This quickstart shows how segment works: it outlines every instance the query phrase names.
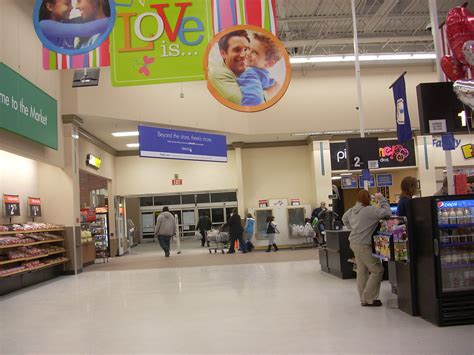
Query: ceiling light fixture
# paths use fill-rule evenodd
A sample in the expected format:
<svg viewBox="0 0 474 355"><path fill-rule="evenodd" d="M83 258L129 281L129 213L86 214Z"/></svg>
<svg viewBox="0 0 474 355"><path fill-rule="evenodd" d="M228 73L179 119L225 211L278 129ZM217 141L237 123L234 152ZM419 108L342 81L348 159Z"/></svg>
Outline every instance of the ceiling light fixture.
<svg viewBox="0 0 474 355"><path fill-rule="evenodd" d="M139 143L130 143L125 145L128 147L131 148L137 148L139 147Z"/></svg>
<svg viewBox="0 0 474 355"><path fill-rule="evenodd" d="M329 135L341 135L356 134L360 132L360 130L338 130L334 131L330 131L312 132L307 132L293 133L292 136L308 136ZM396 129L392 128L381 128L379 129L367 129L366 128L365 133L383 133L396 132Z"/></svg>
<svg viewBox="0 0 474 355"><path fill-rule="evenodd" d="M111 134L115 137L127 137L138 136L139 134L139 132L137 131L130 131L126 132L115 132Z"/></svg>
<svg viewBox="0 0 474 355"><path fill-rule="evenodd" d="M426 53L420 52L418 53L404 53L382 54L363 54L359 55L359 60L363 62L366 61L393 61L400 60L404 61L419 60L432 60L436 59L436 53ZM331 63L352 62L356 59L354 55L342 55L336 56L298 56L290 58L290 63L294 64L315 63Z"/></svg>

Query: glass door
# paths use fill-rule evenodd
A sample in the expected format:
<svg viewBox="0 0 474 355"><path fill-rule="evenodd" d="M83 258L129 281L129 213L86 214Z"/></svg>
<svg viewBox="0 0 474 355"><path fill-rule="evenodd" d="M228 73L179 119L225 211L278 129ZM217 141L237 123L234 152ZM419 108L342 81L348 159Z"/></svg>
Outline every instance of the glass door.
<svg viewBox="0 0 474 355"><path fill-rule="evenodd" d="M439 254L441 270L441 276L442 292L446 293L466 291L474 291L474 200L448 200L437 202L439 249Z"/></svg>

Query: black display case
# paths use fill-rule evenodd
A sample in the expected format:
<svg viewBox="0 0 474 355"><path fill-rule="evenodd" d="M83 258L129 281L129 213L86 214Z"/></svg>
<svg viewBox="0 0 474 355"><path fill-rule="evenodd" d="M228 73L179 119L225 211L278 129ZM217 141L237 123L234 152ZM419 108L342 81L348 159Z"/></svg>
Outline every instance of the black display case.
<svg viewBox="0 0 474 355"><path fill-rule="evenodd" d="M411 200L412 220L413 240L415 244L416 261L416 289L419 312L422 318L440 326L467 324L474 324L474 196L470 195L460 196L426 197Z"/></svg>
<svg viewBox="0 0 474 355"><path fill-rule="evenodd" d="M340 278L345 279L355 278L356 274L353 270L353 263L349 262L348 260L353 258L353 253L350 247L348 238L351 231L343 230L326 230L326 247L320 250L320 261L322 270Z"/></svg>

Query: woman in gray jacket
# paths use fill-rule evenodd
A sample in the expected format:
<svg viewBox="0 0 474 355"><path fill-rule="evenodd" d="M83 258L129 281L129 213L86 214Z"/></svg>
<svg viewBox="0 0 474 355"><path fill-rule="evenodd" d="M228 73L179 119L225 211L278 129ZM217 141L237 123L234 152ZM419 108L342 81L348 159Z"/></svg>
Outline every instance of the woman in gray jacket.
<svg viewBox="0 0 474 355"><path fill-rule="evenodd" d="M361 190L357 195L357 203L343 215L342 220L344 224L351 232L349 238L350 246L354 253L357 267L357 284L360 300L362 306L374 307L381 306L382 302L378 298L384 270L380 260L372 256L371 244L372 236L380 220L391 215L390 206L381 193L378 193L374 196L379 206L371 206L370 203L371 198L369 192L365 190Z"/></svg>

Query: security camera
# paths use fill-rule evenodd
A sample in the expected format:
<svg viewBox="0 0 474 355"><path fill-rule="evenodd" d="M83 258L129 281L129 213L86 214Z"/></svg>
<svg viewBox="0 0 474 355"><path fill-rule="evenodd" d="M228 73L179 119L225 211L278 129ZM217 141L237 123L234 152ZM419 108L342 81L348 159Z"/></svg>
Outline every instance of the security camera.
<svg viewBox="0 0 474 355"><path fill-rule="evenodd" d="M431 31L432 27L431 28L431 23L429 23L425 26L425 30L430 31Z"/></svg>

